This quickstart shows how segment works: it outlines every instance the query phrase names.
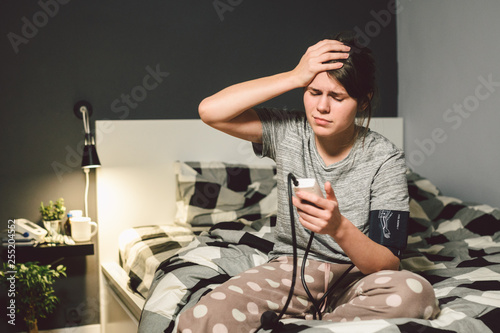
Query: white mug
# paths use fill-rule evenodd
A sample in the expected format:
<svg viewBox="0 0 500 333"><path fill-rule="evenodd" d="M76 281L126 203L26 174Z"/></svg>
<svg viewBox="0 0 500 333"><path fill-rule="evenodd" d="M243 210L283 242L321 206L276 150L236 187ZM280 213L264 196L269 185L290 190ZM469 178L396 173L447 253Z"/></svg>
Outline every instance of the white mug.
<svg viewBox="0 0 500 333"><path fill-rule="evenodd" d="M92 236L94 236L97 232L97 225L95 222L91 222L91 219L88 217L73 217L70 219L71 227L71 236L75 242L85 242L90 241ZM93 228L95 230L92 230L92 226Z"/></svg>

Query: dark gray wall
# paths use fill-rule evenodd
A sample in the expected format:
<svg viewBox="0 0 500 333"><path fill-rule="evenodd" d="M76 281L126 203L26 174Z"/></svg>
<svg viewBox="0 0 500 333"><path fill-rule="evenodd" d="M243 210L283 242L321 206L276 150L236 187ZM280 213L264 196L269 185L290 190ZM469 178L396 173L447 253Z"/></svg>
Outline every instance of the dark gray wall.
<svg viewBox="0 0 500 333"><path fill-rule="evenodd" d="M84 176L79 166L83 139L81 122L72 112L74 103L84 98L93 104L92 124L97 119L174 119L197 118L197 106L203 98L232 83L292 69L308 46L338 31L355 30L374 51L379 65L381 101L377 116L397 116L397 73L395 16L389 12L391 1L352 1L317 0L313 1L259 0L171 1L73 1L63 0L19 1L10 0L0 3L0 122L2 126L0 133L0 181L1 187L0 224L6 226L8 218L24 217L34 221L39 221L38 204L64 196L69 210L83 208ZM79 324L97 323L95 302L98 298L97 277L98 257L87 257L86 268L70 280L88 297L65 302L64 307L82 305L87 314ZM268 105L301 108L300 91L294 91L272 101ZM49 320L45 327L61 327L69 324L63 310ZM96 218L95 179L92 172L89 216Z"/></svg>

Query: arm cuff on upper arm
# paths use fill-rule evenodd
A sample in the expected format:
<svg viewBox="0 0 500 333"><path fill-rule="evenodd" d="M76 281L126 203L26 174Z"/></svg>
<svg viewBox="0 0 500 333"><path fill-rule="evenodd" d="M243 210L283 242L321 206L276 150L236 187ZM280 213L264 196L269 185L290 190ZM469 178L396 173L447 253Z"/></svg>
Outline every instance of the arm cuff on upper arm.
<svg viewBox="0 0 500 333"><path fill-rule="evenodd" d="M407 244L407 229L409 218L409 211L378 210L370 211L369 221L370 225L369 232L369 237L375 242L388 248L392 253L398 257L400 257Z"/></svg>

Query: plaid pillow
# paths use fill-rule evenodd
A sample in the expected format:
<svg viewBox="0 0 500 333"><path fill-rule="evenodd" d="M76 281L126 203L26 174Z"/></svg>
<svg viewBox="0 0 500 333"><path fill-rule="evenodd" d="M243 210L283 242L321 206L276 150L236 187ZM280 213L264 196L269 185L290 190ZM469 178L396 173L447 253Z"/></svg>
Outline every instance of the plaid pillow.
<svg viewBox="0 0 500 333"><path fill-rule="evenodd" d="M277 197L276 170L275 166L235 164L220 162L175 162L175 173L177 184L177 209L176 222L182 224L189 224L193 226L210 226L219 222L232 221L242 218L253 221L271 215L276 215L277 207Z"/></svg>

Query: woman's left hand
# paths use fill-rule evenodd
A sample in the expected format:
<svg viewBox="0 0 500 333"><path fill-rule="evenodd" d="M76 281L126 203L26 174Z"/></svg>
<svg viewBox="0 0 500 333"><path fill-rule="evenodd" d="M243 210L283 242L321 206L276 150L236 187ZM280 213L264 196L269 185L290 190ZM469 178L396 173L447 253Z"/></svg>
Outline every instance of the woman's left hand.
<svg viewBox="0 0 500 333"><path fill-rule="evenodd" d="M314 233L323 234L327 234L334 237L339 229L342 221L343 217L340 213L338 202L330 182L326 182L325 185L326 199L315 194L303 191L297 191L296 195L292 199L293 205L298 209L299 220L303 226Z"/></svg>

